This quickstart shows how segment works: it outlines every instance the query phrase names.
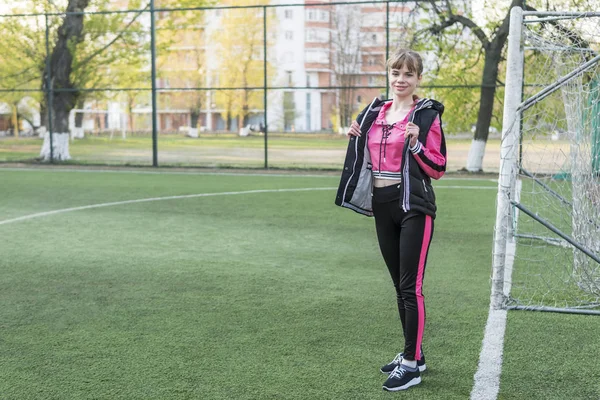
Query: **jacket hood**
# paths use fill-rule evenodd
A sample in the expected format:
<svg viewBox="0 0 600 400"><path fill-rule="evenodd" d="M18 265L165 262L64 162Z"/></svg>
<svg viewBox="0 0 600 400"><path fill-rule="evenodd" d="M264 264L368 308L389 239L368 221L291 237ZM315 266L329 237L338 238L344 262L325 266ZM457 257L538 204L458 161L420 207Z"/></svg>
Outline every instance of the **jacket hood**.
<svg viewBox="0 0 600 400"><path fill-rule="evenodd" d="M432 99L426 98L421 98L417 103L416 109L421 109L430 108L437 111L441 117L444 111L444 105L440 102Z"/></svg>

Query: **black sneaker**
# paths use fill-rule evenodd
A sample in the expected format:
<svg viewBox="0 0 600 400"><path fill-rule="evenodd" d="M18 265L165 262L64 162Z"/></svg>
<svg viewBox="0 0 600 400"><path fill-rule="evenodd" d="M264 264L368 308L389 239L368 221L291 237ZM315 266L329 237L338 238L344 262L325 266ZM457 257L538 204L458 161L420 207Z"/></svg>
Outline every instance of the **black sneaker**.
<svg viewBox="0 0 600 400"><path fill-rule="evenodd" d="M383 389L387 391L397 391L404 390L421 383L421 379L420 372L418 368L411 369L411 368L401 364L394 369L390 374L388 378L383 385Z"/></svg>
<svg viewBox="0 0 600 400"><path fill-rule="evenodd" d="M399 353L391 362L387 364L380 368L380 371L385 374L390 374L395 368L401 364L403 357L403 353ZM421 351L421 359L417 361L417 366L420 372L422 372L426 370L425 358L423 353Z"/></svg>

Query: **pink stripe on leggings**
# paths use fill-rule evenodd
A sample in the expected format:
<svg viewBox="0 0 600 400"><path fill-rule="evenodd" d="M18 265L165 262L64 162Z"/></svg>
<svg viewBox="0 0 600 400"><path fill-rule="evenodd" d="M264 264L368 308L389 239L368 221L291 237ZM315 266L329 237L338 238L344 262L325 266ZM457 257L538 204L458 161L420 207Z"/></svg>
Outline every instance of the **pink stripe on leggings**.
<svg viewBox="0 0 600 400"><path fill-rule="evenodd" d="M416 293L418 313L418 324L417 339L415 355L416 360L421 360L421 347L425 322L425 311L424 298L422 292L422 287L426 260L431 237L432 217L426 214L425 219L425 225L418 267L416 287Z"/></svg>

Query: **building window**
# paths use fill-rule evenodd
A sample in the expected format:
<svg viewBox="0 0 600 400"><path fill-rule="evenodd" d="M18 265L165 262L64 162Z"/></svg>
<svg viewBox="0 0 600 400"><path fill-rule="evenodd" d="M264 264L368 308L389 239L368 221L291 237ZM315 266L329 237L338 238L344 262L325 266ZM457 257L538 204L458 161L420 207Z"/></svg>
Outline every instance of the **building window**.
<svg viewBox="0 0 600 400"><path fill-rule="evenodd" d="M284 18L287 19L292 19L293 17L293 10L291 9L288 9L284 10Z"/></svg>
<svg viewBox="0 0 600 400"><path fill-rule="evenodd" d="M325 43L329 42L329 32L324 30L311 29L307 29L306 32L306 41L308 42L312 42Z"/></svg>
<svg viewBox="0 0 600 400"><path fill-rule="evenodd" d="M371 86L377 86L381 85L381 77L372 75L368 77L368 85Z"/></svg>
<svg viewBox="0 0 600 400"><path fill-rule="evenodd" d="M318 19L318 13L316 9L307 9L306 12L306 19L309 21L317 21Z"/></svg>
<svg viewBox="0 0 600 400"><path fill-rule="evenodd" d="M329 11L324 10L320 9L312 8L306 10L306 19L309 21L325 22L329 22L330 18L330 14Z"/></svg>
<svg viewBox="0 0 600 400"><path fill-rule="evenodd" d="M357 101L356 99L357 103L361 103L361 96L359 96L361 95L357 96Z"/></svg>
<svg viewBox="0 0 600 400"><path fill-rule="evenodd" d="M292 86L293 84L293 75L292 71L286 71L287 77L288 86Z"/></svg>
<svg viewBox="0 0 600 400"><path fill-rule="evenodd" d="M325 50L314 50L310 51L307 51L305 55L305 61L308 63L322 63L326 64L329 63L329 52Z"/></svg>
<svg viewBox="0 0 600 400"><path fill-rule="evenodd" d="M288 40L293 40L293 31L285 31L285 39Z"/></svg>

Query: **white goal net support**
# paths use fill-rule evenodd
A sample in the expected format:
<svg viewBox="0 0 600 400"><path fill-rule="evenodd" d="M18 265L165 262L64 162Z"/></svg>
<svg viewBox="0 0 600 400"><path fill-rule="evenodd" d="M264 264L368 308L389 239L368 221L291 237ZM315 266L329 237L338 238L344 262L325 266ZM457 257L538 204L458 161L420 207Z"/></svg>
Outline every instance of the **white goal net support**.
<svg viewBox="0 0 600 400"><path fill-rule="evenodd" d="M492 307L497 308L600 314L600 13L526 12L514 7L511 16L511 28L509 38L501 157L494 242L492 288Z"/></svg>

